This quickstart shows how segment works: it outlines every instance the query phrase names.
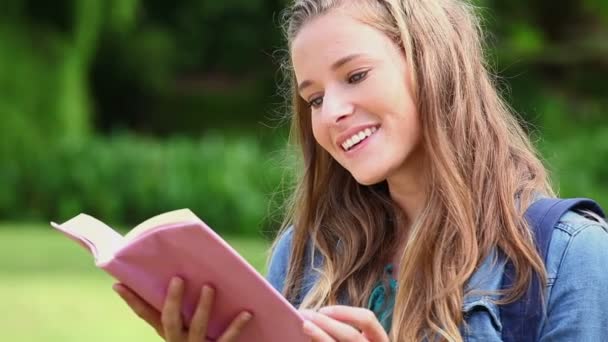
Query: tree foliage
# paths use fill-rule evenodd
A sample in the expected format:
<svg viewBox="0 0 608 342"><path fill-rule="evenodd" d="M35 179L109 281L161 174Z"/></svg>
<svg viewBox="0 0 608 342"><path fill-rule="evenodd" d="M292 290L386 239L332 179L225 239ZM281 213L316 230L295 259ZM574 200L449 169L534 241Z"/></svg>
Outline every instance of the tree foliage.
<svg viewBox="0 0 608 342"><path fill-rule="evenodd" d="M255 132L260 130L260 122L276 127L275 114L283 110L278 70L285 48L279 23L280 13L289 0L227 0L217 1L59 0L51 2L39 0L4 0L0 14L0 143L0 188L7 190L0 194L0 216L22 212L37 216L29 209L40 208L42 216L82 207L86 196L52 206L40 204L32 194L40 194L39 190L60 185L52 182L62 179L63 184L77 184L53 173L67 172L48 158L53 153L64 156L65 146L90 146L97 151L130 151L129 147L98 147L100 136L112 136L115 131L128 131L133 134L153 136L186 135L197 139L215 129ZM483 17L488 61L504 96L529 125L531 135L544 137L540 146L567 195L580 195L577 191L602 193L594 189L605 187L608 171L599 161L608 158L608 88L605 81L608 77L608 2L604 0L564 0L557 2L546 0L471 0ZM110 209L110 201L100 200L117 220L130 218ZM151 208L141 208L140 215L154 214ZM179 151L197 151L193 147ZM107 165L122 165L118 161Z"/></svg>

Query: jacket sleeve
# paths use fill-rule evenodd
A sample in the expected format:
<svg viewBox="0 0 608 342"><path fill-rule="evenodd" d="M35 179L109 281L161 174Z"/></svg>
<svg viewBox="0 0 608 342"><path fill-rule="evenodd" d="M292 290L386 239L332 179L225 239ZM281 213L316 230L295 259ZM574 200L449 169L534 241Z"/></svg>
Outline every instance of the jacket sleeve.
<svg viewBox="0 0 608 342"><path fill-rule="evenodd" d="M269 263L266 278L277 291L282 292L284 285L287 272L293 236L293 227L290 227L283 232L271 253L271 257Z"/></svg>
<svg viewBox="0 0 608 342"><path fill-rule="evenodd" d="M605 224L586 220L585 223L567 224L557 227L555 232L570 238L562 239L555 244L563 243L563 252L560 259L555 257L557 270L553 278L549 279L550 290L547 305L547 314L545 323L540 333L540 341L608 341L608 273L605 269L608 265L608 231Z"/></svg>

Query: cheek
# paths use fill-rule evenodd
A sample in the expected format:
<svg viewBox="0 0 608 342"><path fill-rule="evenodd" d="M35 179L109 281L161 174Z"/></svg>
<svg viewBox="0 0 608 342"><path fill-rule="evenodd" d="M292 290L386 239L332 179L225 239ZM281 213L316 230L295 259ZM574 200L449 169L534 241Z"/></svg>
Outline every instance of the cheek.
<svg viewBox="0 0 608 342"><path fill-rule="evenodd" d="M326 127L318 120L316 120L313 118L311 122L311 124L313 136L315 140L320 146L326 150L328 150L329 144L328 146L328 142L330 139L328 135L328 131Z"/></svg>
<svg viewBox="0 0 608 342"><path fill-rule="evenodd" d="M403 85L396 82L395 77L384 73L381 75L375 75L359 86L356 90L356 97L361 105L365 107L364 109L378 116L383 116L387 113L398 112L405 107L406 97L406 93Z"/></svg>

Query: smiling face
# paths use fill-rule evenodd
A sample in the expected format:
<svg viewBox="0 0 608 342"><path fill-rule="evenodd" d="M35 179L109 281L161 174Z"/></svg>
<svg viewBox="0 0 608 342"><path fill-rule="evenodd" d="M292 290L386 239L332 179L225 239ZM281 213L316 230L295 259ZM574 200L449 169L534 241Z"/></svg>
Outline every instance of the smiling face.
<svg viewBox="0 0 608 342"><path fill-rule="evenodd" d="M419 149L421 137L419 118L413 96L413 90L408 68L402 51L396 43L383 33L357 19L355 10L342 7L328 12L305 24L292 42L291 53L299 94L310 106L310 115L313 134L317 142L361 184L370 185L383 181L403 171L416 169L416 165L412 165L414 156Z"/></svg>

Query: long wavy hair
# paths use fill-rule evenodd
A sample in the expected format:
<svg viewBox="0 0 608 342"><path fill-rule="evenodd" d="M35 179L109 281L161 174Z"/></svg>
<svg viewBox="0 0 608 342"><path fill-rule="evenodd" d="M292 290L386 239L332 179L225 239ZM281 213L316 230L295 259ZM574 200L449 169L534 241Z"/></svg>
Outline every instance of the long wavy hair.
<svg viewBox="0 0 608 342"><path fill-rule="evenodd" d="M479 18L471 4L457 0L297 0L284 12L284 29L289 48L302 27L312 19L341 6L354 6L359 19L384 33L403 49L407 65L412 69L415 98L422 129L422 146L430 165L427 194L421 215L411 219L404 216L390 197L386 181L370 186L361 185L316 142L312 133L309 105L298 95L295 75L288 59L284 67L289 78L292 108L290 141L300 150L297 180L287 207L283 230L293 225L293 241L284 295L293 300L301 289L303 270L307 250L324 256L319 279L303 300L301 307L315 308L338 303L346 296L350 305L365 307L374 286L382 277L384 267L398 251L399 221L408 220L408 234L397 276L398 287L390 337L394 341L417 341L427 338L433 340L462 341L458 326L463 322L462 308L465 284L482 260L497 248L514 263L517 277L513 287L505 292L499 304L513 301L523 294L532 278L536 276L545 284L546 276L542 259L537 252L523 213L535 195L553 195L545 168L513 112L498 94L496 84L485 63ZM315 248L307 249L309 242Z"/></svg>

